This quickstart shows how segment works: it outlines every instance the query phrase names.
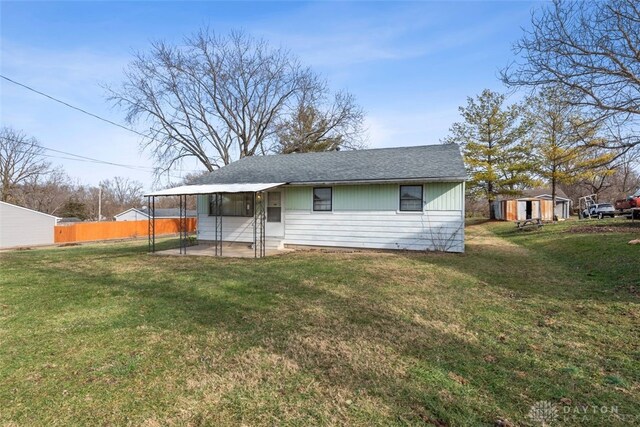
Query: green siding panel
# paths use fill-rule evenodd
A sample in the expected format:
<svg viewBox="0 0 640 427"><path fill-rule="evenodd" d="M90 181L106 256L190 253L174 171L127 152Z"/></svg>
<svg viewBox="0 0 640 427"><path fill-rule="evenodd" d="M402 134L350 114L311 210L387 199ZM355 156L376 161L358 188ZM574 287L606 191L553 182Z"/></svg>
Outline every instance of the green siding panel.
<svg viewBox="0 0 640 427"><path fill-rule="evenodd" d="M462 210L463 190L463 184L456 182L451 183L447 182L440 183L431 183L425 184L425 190L426 210Z"/></svg>
<svg viewBox="0 0 640 427"><path fill-rule="evenodd" d="M198 195L197 198L197 213L200 214L208 214L208 195Z"/></svg>
<svg viewBox="0 0 640 427"><path fill-rule="evenodd" d="M370 185L333 185L333 211L397 211L399 200L399 184L374 184ZM424 194L426 205L425 210L462 210L463 183L444 183L428 183L424 185ZM285 209L290 210L312 210L312 186L299 187L298 186L286 187Z"/></svg>
<svg viewBox="0 0 640 427"><path fill-rule="evenodd" d="M376 184L372 185L339 185L333 187L333 211L383 211L388 210L395 211L398 207L398 186L393 184Z"/></svg>
<svg viewBox="0 0 640 427"><path fill-rule="evenodd" d="M285 210L311 210L312 206L312 187L286 187L285 202Z"/></svg>

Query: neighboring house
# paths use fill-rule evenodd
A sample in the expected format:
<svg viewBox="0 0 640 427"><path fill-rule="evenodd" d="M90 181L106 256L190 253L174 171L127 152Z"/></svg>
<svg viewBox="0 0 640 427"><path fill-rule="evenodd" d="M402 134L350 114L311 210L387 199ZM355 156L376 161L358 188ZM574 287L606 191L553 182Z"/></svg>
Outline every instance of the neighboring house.
<svg viewBox="0 0 640 427"><path fill-rule="evenodd" d="M571 201L562 190L556 189L556 203L554 208L553 206L551 190L547 188L537 188L523 191L521 196L517 196L501 199L493 202L493 207L496 219L501 220L522 220L536 218L548 221L552 221L554 216L558 219L567 219L570 217L571 205Z"/></svg>
<svg viewBox="0 0 640 427"><path fill-rule="evenodd" d="M54 226L58 223L58 218L54 216L33 210L4 202L0 202L0 248L3 249L15 247L22 247L40 245L49 245L54 243Z"/></svg>
<svg viewBox="0 0 640 427"><path fill-rule="evenodd" d="M267 247L302 246L391 249L464 251L464 200L466 172L458 146L453 144L396 148L257 156L244 158L213 172L199 180L198 184L150 193L148 197L197 194L198 238L200 242L244 242L258 244L261 236ZM265 219L263 232L260 222L263 211Z"/></svg>
<svg viewBox="0 0 640 427"><path fill-rule="evenodd" d="M149 216L148 208L130 208L114 216L115 221L130 221L147 220ZM171 208L167 209L161 208L162 209L157 208L155 211L155 218L159 219L164 218L179 218L180 214L179 209ZM197 217L197 210L187 210L187 217Z"/></svg>

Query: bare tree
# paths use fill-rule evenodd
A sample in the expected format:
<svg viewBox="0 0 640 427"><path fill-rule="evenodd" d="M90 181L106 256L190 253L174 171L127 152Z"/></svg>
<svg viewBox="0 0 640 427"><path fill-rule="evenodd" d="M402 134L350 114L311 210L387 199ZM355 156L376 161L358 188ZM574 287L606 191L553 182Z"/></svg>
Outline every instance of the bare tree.
<svg viewBox="0 0 640 427"><path fill-rule="evenodd" d="M133 207L138 207L142 204L144 191L143 190L143 183L124 177L117 176L112 179L103 180L98 184L102 191L102 213L107 217L112 217L123 210Z"/></svg>
<svg viewBox="0 0 640 427"><path fill-rule="evenodd" d="M553 5L534 14L532 18L532 28L515 45L515 51L521 55L522 61L510 65L501 74L502 81L513 87L534 87L551 85L559 87L574 96L570 99L574 104L597 112L599 120L605 121L614 129L625 129L624 134L612 139L614 147L628 147L640 144L640 139L633 129L640 119L640 8L637 0L607 0L595 2L554 0Z"/></svg>
<svg viewBox="0 0 640 427"><path fill-rule="evenodd" d="M579 197L597 193L599 201L606 202L612 202L618 199L622 199L634 193L640 188L640 147L635 148L620 155L616 156L616 160L610 163L594 169L582 179L576 182L570 184L562 185L564 192L571 198L576 201Z"/></svg>
<svg viewBox="0 0 640 427"><path fill-rule="evenodd" d="M363 128L364 114L362 108L358 106L353 95L346 92L337 92L332 99L325 81L311 86L311 93L304 92L299 98L297 106L291 114L279 121L276 127L276 140L272 149L279 153L326 151L333 151L340 148L355 149L363 148L365 144L365 133Z"/></svg>
<svg viewBox="0 0 640 427"><path fill-rule="evenodd" d="M131 124L141 122L148 126L143 147L151 150L158 166L158 172L167 171L187 157L195 157L209 172L238 158L265 153L276 129L275 125L295 108L293 104L304 93L316 93L325 89L317 77L287 50L270 46L266 41L254 38L242 32L232 32L226 36L219 36L208 30L203 30L186 39L180 47L163 42L154 42L149 53L139 53L125 71L125 80L121 87L108 90L110 101L127 111L126 120ZM341 98L351 102L350 96Z"/></svg>
<svg viewBox="0 0 640 427"><path fill-rule="evenodd" d="M140 202L143 196L143 183L124 177L117 176L112 179L103 180L100 185L107 197L108 197L116 204L121 205L136 204Z"/></svg>
<svg viewBox="0 0 640 427"><path fill-rule="evenodd" d="M43 175L33 176L24 182L16 191L16 197L20 205L35 210L53 215L58 214L61 208L66 202L75 192L75 187L62 168L58 167Z"/></svg>
<svg viewBox="0 0 640 427"><path fill-rule="evenodd" d="M17 187L31 179L35 178L48 172L50 164L43 160L44 149L39 144L36 138L26 136L24 132L13 129L9 127L2 127L0 130L0 177L1 181L0 194L0 199L5 202L17 199L14 194Z"/></svg>

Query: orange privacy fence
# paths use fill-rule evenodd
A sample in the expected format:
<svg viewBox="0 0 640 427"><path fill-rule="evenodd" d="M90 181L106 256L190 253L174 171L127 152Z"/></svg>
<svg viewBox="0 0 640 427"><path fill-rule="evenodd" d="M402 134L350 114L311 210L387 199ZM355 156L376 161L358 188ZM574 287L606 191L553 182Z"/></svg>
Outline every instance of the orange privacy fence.
<svg viewBox="0 0 640 427"><path fill-rule="evenodd" d="M148 220L142 220L140 221L124 221L102 222L76 223L68 225L55 226L54 234L55 238L55 243L61 243L87 241L105 240L123 238L131 238L148 236ZM179 219L155 219L155 235L179 233ZM195 232L197 222L196 218L186 218L188 232Z"/></svg>

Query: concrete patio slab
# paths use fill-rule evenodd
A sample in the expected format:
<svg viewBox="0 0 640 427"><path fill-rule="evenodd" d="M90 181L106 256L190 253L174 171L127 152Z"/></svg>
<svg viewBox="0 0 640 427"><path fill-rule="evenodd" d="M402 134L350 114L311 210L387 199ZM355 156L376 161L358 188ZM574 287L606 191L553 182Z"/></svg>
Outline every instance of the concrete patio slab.
<svg viewBox="0 0 640 427"><path fill-rule="evenodd" d="M154 253L157 255L185 256L215 256L215 247L210 244L197 244L199 245L189 246L186 249L186 254L180 254L180 249L176 248L167 250L157 251ZM241 258L255 258L255 252L250 243L236 243L224 242L222 246L222 257ZM266 256L270 256L288 253L294 251L293 249L266 249Z"/></svg>

